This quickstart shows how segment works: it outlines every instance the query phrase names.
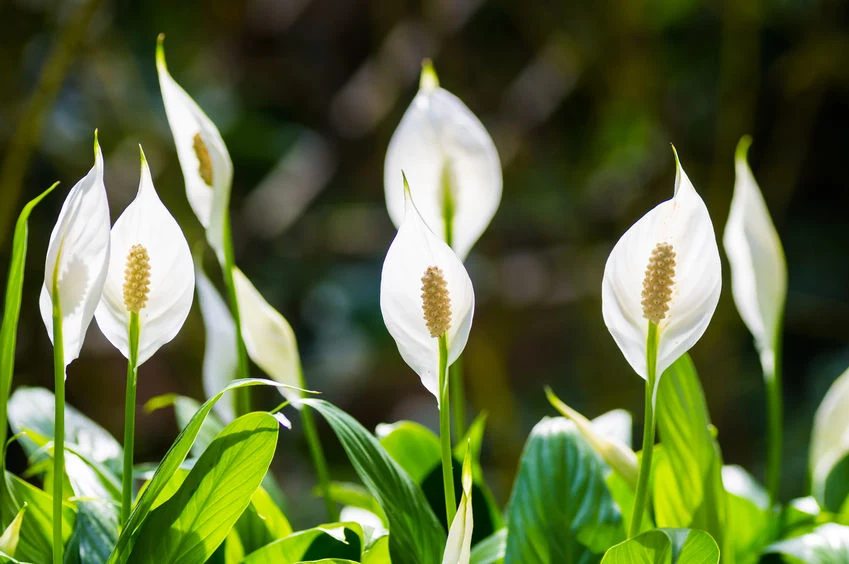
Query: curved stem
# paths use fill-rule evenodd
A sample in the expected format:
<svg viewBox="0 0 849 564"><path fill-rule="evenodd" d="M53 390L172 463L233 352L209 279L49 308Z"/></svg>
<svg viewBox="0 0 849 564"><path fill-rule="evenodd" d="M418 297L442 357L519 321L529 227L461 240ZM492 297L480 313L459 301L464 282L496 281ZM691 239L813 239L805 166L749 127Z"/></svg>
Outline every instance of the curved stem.
<svg viewBox="0 0 849 564"><path fill-rule="evenodd" d="M125 401L124 450L122 480L122 491L121 524L126 523L132 510L133 492L134 429L135 423L138 353L138 349L140 326L138 313L134 312L130 316L129 333L129 356L127 370Z"/></svg>
<svg viewBox="0 0 849 564"><path fill-rule="evenodd" d="M62 564L64 557L64 545L62 533L63 519L62 511L64 478L64 443L65 369L62 318L58 287L58 276L54 275L52 296L53 296L52 320L53 326L55 398L54 405L54 439L53 499L52 513L53 529L53 564Z"/></svg>
<svg viewBox="0 0 849 564"><path fill-rule="evenodd" d="M642 455L632 516L629 531L629 538L633 538L640 532L646 507L656 424L654 409L654 395L656 383L657 353L658 340L657 333L657 325L649 321L646 350L647 364L647 373L645 399L645 417L642 450Z"/></svg>
<svg viewBox="0 0 849 564"><path fill-rule="evenodd" d="M766 483L771 505L775 505L779 498L783 435L783 407L781 357L781 332L779 327L775 340L774 350L762 352L761 359L764 375L767 397L768 423L768 451L766 473Z"/></svg>
<svg viewBox="0 0 849 564"><path fill-rule="evenodd" d="M440 393L439 420L442 470L447 522L449 528L456 514L456 504L453 474L451 439L450 385L447 379L447 362L448 356L447 339L444 333L438 340L439 352L439 377L438 382Z"/></svg>
<svg viewBox="0 0 849 564"><path fill-rule="evenodd" d="M325 457L321 445L318 435L314 417L310 407L303 406L301 410L301 415L304 428L304 432L318 477L320 489L321 489L329 520L332 522L338 521L339 517L338 509L330 494L330 480Z"/></svg>
<svg viewBox="0 0 849 564"><path fill-rule="evenodd" d="M225 214L223 229L223 239L224 243L222 268L224 281L234 322L236 335L238 358L238 368L239 378L246 378L250 376L247 354L242 333L240 313L233 275L233 269L235 265L229 214ZM235 411L238 417L251 411L249 387L234 390L235 398Z"/></svg>

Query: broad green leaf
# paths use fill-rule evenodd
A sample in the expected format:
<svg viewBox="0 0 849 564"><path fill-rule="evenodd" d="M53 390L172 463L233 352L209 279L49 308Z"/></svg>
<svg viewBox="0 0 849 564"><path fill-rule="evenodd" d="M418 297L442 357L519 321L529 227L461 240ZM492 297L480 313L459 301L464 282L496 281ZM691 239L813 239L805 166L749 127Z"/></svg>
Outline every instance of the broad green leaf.
<svg viewBox="0 0 849 564"><path fill-rule="evenodd" d="M194 415L200 408L202 404L191 398L175 394L166 394L152 398L146 402L144 407L147 412L151 412L173 405L176 422L179 429L184 429L189 423ZM208 414L192 446L191 453L196 456L200 456L223 428L224 424L215 411Z"/></svg>
<svg viewBox="0 0 849 564"><path fill-rule="evenodd" d="M503 562L506 550L507 532L507 528L501 528L490 536L476 544L472 549L470 563L473 564L497 564Z"/></svg>
<svg viewBox="0 0 849 564"><path fill-rule="evenodd" d="M389 548L389 535L385 535L374 540L372 544L366 548L362 555L361 562L363 564L387 564L391 563Z"/></svg>
<svg viewBox="0 0 849 564"><path fill-rule="evenodd" d="M226 392L243 387L265 385L279 387L286 386L273 381L262 379L243 379L234 381L204 403L188 424L180 433L162 460L144 492L139 495L128 520L121 532L115 550L110 558L110 562L122 562L126 560L132 547L133 537L151 510L151 508L174 474L182 465L202 427L204 421L215 404Z"/></svg>
<svg viewBox="0 0 849 564"><path fill-rule="evenodd" d="M206 562L222 542L248 505L267 471L276 448L279 424L269 413L253 412L238 418L223 429L201 456L177 492L166 502L150 514L142 525L130 557L131 561L182 563Z"/></svg>
<svg viewBox="0 0 849 564"><path fill-rule="evenodd" d="M381 424L376 427L375 434L379 440L381 445L413 480L420 485L424 479L437 466L441 464L440 443L438 437L428 429L418 423L410 421L399 421L391 424Z"/></svg>
<svg viewBox="0 0 849 564"><path fill-rule="evenodd" d="M18 560L39 563L52 561L52 499L50 495L6 471L6 492L0 500L0 506L5 522L11 523L23 505L27 504L27 512L20 528L18 544L15 556ZM76 522L76 511L72 504L65 502L63 506L63 524L62 533L65 543L71 536Z"/></svg>
<svg viewBox="0 0 849 564"><path fill-rule="evenodd" d="M35 206L57 186L58 182L25 205L18 218L14 230L2 322L0 326L0 476L5 475L5 450L7 434L7 410L13 375L16 347L17 328L19 319L28 239L28 218ZM7 495L6 486L3 480L0 480L0 498ZM0 525L7 525L14 517L7 521L4 513L0 518Z"/></svg>
<svg viewBox="0 0 849 564"><path fill-rule="evenodd" d="M288 521L266 491L261 487L256 490L251 498L251 503L240 517L228 536L228 562L230 559L241 562L244 556L268 544L291 534L292 529ZM229 547L231 542L238 546L238 558L235 547Z"/></svg>
<svg viewBox="0 0 849 564"><path fill-rule="evenodd" d="M605 554L601 564L719 564L720 550L714 539L706 531L682 529L653 529L610 548Z"/></svg>
<svg viewBox="0 0 849 564"><path fill-rule="evenodd" d="M561 417L551 418L545 417L534 427L525 446L516 480L507 509L507 537L505 564L552 564L596 562L605 549L624 538L622 516L605 484L606 466L573 423Z"/></svg>
<svg viewBox="0 0 849 564"><path fill-rule="evenodd" d="M77 518L73 543L79 556L80 561L86 564L100 564L107 561L117 541L119 528L120 490L115 489L114 484L97 473L86 461L72 452L66 452L66 472L76 498Z"/></svg>
<svg viewBox="0 0 849 564"><path fill-rule="evenodd" d="M365 488L359 484L344 482L331 482L329 492L331 499L343 505L349 506L366 510L374 514L380 518L384 526L388 526L388 522L382 509L373 495Z"/></svg>
<svg viewBox="0 0 849 564"><path fill-rule="evenodd" d="M390 533L390 553L394 564L414 563L425 564L440 561L446 537L445 531L430 508L421 490L369 432L352 417L326 401L313 399L308 399L303 402L312 407L324 417L335 432L360 478L381 506L388 520Z"/></svg>
<svg viewBox="0 0 849 564"><path fill-rule="evenodd" d="M815 414L811 440L809 467L812 479L812 494L821 505L833 512L838 511L849 493L849 431L849 409L845 409L849 402L849 368L839 376L829 389Z"/></svg>
<svg viewBox="0 0 849 564"><path fill-rule="evenodd" d="M813 532L797 537L772 544L764 552L781 554L789 562L805 564L844 564L849 561L849 527L832 523L827 523L816 528Z"/></svg>
<svg viewBox="0 0 849 564"><path fill-rule="evenodd" d="M248 555L244 560L243 564L286 564L332 558L345 559L356 561L360 560L363 548L362 530L357 523L333 523L293 533L287 537L274 542Z"/></svg>
<svg viewBox="0 0 849 564"><path fill-rule="evenodd" d="M66 404L65 409L65 447L74 450L86 459L106 466L114 475L121 476L123 450L119 443L104 429L71 406ZM54 409L55 399L52 392L43 388L19 387L12 395L9 401L9 422L15 433L27 432L43 437L48 441L54 441ZM37 462L51 457L33 437L25 436L20 438L19 442L27 454Z"/></svg>
<svg viewBox="0 0 849 564"><path fill-rule="evenodd" d="M652 490L656 523L658 527L703 529L709 532L720 546L725 546L723 526L726 512L726 498L721 475L722 462L718 446L712 435L709 416L701 385L690 357L685 354L669 367L660 378L657 402L657 424L664 456L658 458L653 473L653 486ZM733 551L724 550L724 562L733 562Z"/></svg>
<svg viewBox="0 0 849 564"><path fill-rule="evenodd" d="M776 538L779 521L771 514L768 495L762 486L749 474L739 466L725 466L722 470L723 482L727 492L726 530L730 545L736 556L736 561L741 564L753 564L758 562L763 548Z"/></svg>
<svg viewBox="0 0 849 564"><path fill-rule="evenodd" d="M0 552L9 556L14 556L16 552L19 539L21 526L27 506L25 503L9 525L0 536Z"/></svg>

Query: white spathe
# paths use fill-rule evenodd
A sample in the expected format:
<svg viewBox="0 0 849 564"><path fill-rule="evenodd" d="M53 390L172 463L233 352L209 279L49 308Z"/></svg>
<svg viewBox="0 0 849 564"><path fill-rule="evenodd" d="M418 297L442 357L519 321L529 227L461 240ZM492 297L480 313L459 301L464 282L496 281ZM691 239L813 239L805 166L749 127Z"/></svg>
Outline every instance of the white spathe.
<svg viewBox="0 0 849 564"><path fill-rule="evenodd" d="M471 447L468 445L462 468L462 485L463 493L455 516L450 526L443 557L442 564L469 564L470 560L473 529L472 491L473 479L471 467Z"/></svg>
<svg viewBox="0 0 849 564"><path fill-rule="evenodd" d="M426 64L423 69L420 89L402 118L390 141L385 160L384 179L386 202L389 214L396 227L400 226L405 216L404 191L401 176L402 169L412 183L413 197L426 224L445 241L446 237L445 194L450 194L453 210L451 245L461 259L465 259L472 247L491 221L500 203L502 191L502 176L501 165L494 143L481 122L458 97L439 87L433 68Z"/></svg>
<svg viewBox="0 0 849 564"><path fill-rule="evenodd" d="M738 312L754 338L766 373L771 374L774 368L775 345L783 313L787 287L787 269L783 248L761 192L749 166L746 157L752 139L744 136L738 145L735 158L736 180L728 219L723 238L723 243L731 269L732 293Z"/></svg>
<svg viewBox="0 0 849 564"><path fill-rule="evenodd" d="M225 236L225 225L229 204L233 172L233 165L223 140L216 126L197 104L171 76L166 66L162 35L157 41L156 60L162 97L184 178L187 198L198 219L206 230L207 239L222 264L224 260Z"/></svg>
<svg viewBox="0 0 849 564"><path fill-rule="evenodd" d="M405 217L387 253L382 269L380 293L380 306L385 325L393 338L403 359L419 376L423 384L439 401L438 378L439 367L438 338L431 336L423 315L422 278L428 267L435 266L440 268L445 279L450 300L451 320L447 333L448 359L449 366L460 356L468 339L474 311L474 293L472 283L462 262L452 249L428 227L414 203L409 189L401 188L405 195L406 207Z"/></svg>
<svg viewBox="0 0 849 564"><path fill-rule="evenodd" d="M675 254L673 289L668 312L658 325L657 377L697 342L707 328L717 305L721 288L721 264L713 226L706 207L681 166L676 153L677 171L673 198L658 205L637 221L616 243L606 263L602 284L602 311L605 324L630 365L643 379L647 378L646 352L648 321L644 316L641 296L650 255L659 243L670 243Z"/></svg>
<svg viewBox="0 0 849 564"><path fill-rule="evenodd" d="M151 178L149 167L142 151L141 156L141 177L137 195L117 219L111 231L111 248L108 273L100 302L95 313L97 324L104 335L125 357L129 358L129 329L130 313L125 306L123 288L128 257L131 247L140 243L147 250L150 266L150 282L146 305L139 313L140 331L139 335L138 366L150 358L160 347L169 342L178 334L189 312L193 299L195 281L192 257L185 236L176 221L158 197Z"/></svg>
<svg viewBox="0 0 849 564"><path fill-rule="evenodd" d="M265 299L239 268L233 267L233 278L241 322L242 334L247 353L253 362L258 366L271 378L290 387L277 388L281 394L297 408L300 408L300 400L303 396L303 376L295 334L289 322L274 308Z"/></svg>
<svg viewBox="0 0 849 564"><path fill-rule="evenodd" d="M106 191L103 179L104 165L102 154L95 131L94 150L94 167L70 191L64 202L50 238L45 264L45 277L39 300L40 312L52 343L53 339L53 282L57 276L62 325L64 362L65 367L78 357L89 325L99 301L107 274L110 244L110 218Z"/></svg>
<svg viewBox="0 0 849 564"><path fill-rule="evenodd" d="M223 389L238 376L238 356L236 330L233 318L227 305L203 270L199 257L196 263L196 282L198 301L203 321L206 337L203 362L203 387L206 398L211 398ZM230 422L235 418L235 413L231 404L225 401L218 401L214 408L223 421Z"/></svg>
<svg viewBox="0 0 849 564"><path fill-rule="evenodd" d="M809 460L809 468L812 479L812 494L823 506L825 503L825 491L826 481L831 471L849 452L849 396L849 368L839 376L830 387L815 414L812 432ZM836 510L840 508L833 507L828 509Z"/></svg>

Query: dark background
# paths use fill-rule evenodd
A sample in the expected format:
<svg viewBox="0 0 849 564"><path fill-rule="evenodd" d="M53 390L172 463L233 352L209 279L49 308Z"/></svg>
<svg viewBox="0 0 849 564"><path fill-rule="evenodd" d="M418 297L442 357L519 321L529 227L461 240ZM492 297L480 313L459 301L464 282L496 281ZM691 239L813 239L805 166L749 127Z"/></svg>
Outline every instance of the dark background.
<svg viewBox="0 0 849 564"><path fill-rule="evenodd" d="M181 223L192 246L204 237L189 207L159 92L154 60L156 35L164 31L169 70L218 124L235 164L232 211L237 262L274 306L290 320L298 336L308 384L373 428L377 423L408 417L436 427L436 404L397 353L379 312L379 269L394 232L383 205L382 166L389 138L416 90L420 60L432 56L442 85L462 98L491 130L505 168L502 207L468 259L478 306L465 358L470 410L490 413L483 461L498 499L506 500L524 438L540 416L553 413L541 391L545 384L589 417L621 406L642 418L643 381L632 372L603 325L599 295L604 262L616 239L647 210L673 194L674 166L670 141L707 204L720 239L732 193L734 148L741 134L752 133L751 163L783 240L790 274L785 334L785 499L806 493L807 446L813 413L831 382L849 365L849 249L846 128L849 123L849 3L836 0L727 1L663 0L590 2L499 0L364 1L342 0L97 1L5 0L0 6L0 248L7 263L12 223L22 204L58 179L63 184L32 216L30 246L14 385L52 386L51 347L37 309L47 239L67 190L92 166L92 131L99 128L113 219L130 202L138 185L138 142L144 146L160 196ZM693 351L727 463L739 463L762 478L765 443L765 402L757 355L732 303L726 261L724 290L713 322ZM93 325L80 359L69 367L67 401L121 437L125 362ZM169 391L201 398L202 325L196 305L181 335L140 368L139 402ZM294 430L282 437L275 468L287 495L298 501L315 483L297 418ZM166 411L138 415L137 461L157 461L177 433L173 416ZM321 427L335 478L351 478L352 470L328 428ZM292 503L296 524L322 520L321 503ZM276 392L262 391L256 402L276 404ZM11 450L12 468L22 470L21 452ZM57 48L68 64L55 64Z"/></svg>

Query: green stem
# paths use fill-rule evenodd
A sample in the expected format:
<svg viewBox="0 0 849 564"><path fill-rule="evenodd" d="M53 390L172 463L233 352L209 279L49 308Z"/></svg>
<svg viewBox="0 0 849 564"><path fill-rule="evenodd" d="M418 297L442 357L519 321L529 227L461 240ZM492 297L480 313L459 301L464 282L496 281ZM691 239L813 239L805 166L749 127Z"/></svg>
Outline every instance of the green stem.
<svg viewBox="0 0 849 564"><path fill-rule="evenodd" d="M301 411L301 415L304 428L304 432L317 474L319 480L319 484L326 508L328 516L330 522L336 522L339 518L338 508L330 495L330 479L325 457L318 435L315 420L311 409L304 405Z"/></svg>
<svg viewBox="0 0 849 564"><path fill-rule="evenodd" d="M449 380L450 394L452 401L454 432L455 439L459 441L466 434L465 415L465 402L462 355L449 367Z"/></svg>
<svg viewBox="0 0 849 564"><path fill-rule="evenodd" d="M637 487L629 533L629 538L635 537L640 531L646 506L655 434L656 421L654 409L654 395L656 383L657 355L658 340L656 324L649 320L646 350L647 366L647 373L645 397L645 417L641 459Z"/></svg>
<svg viewBox="0 0 849 564"><path fill-rule="evenodd" d="M224 257L223 274L232 316L234 320L237 344L238 360L238 370L239 378L248 378L250 374L247 354L242 333L240 313L233 275L233 269L235 265L229 214L225 214L223 229L223 253ZM237 415L242 415L251 411L250 393L248 388L243 388L234 391L235 397L235 410Z"/></svg>
<svg viewBox="0 0 849 564"><path fill-rule="evenodd" d="M438 339L439 355L439 373L438 384L440 393L439 424L441 448L441 457L447 524L449 529L456 512L456 504L452 463L451 430L450 387L447 377L447 366L448 352L446 335L442 334Z"/></svg>
<svg viewBox="0 0 849 564"><path fill-rule="evenodd" d="M53 530L53 564L62 564L64 557L64 546L62 533L63 523L62 507L63 503L64 470L64 440L65 436L64 421L65 391L65 366L62 318L58 287L58 275L54 274L52 285L53 287L52 298L53 306L52 311L54 354L55 405L54 416L54 441L53 500L52 514Z"/></svg>
<svg viewBox="0 0 849 564"><path fill-rule="evenodd" d="M761 352L761 360L764 373L767 397L768 421L768 452L766 472L766 484L771 506L776 504L779 499L783 435L783 409L782 386L781 353L782 342L779 322L779 329L775 339L774 350Z"/></svg>
<svg viewBox="0 0 849 564"><path fill-rule="evenodd" d="M133 493L134 428L135 422L138 363L138 348L140 328L138 312L132 312L130 316L129 331L129 356L127 368L127 375L125 401L124 449L122 482L121 525L125 524L129 518L132 509Z"/></svg>

